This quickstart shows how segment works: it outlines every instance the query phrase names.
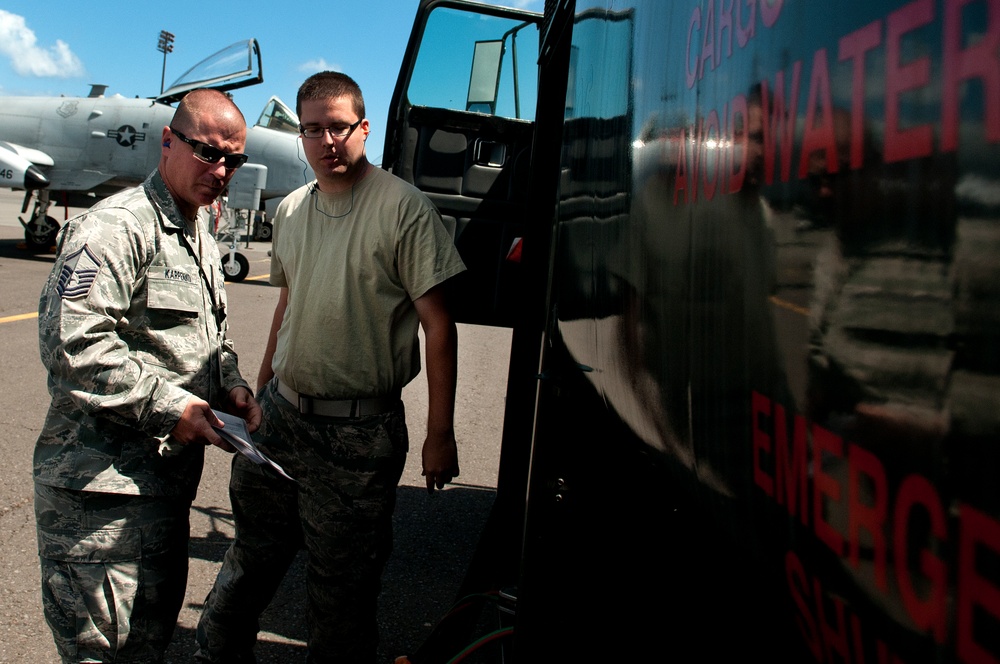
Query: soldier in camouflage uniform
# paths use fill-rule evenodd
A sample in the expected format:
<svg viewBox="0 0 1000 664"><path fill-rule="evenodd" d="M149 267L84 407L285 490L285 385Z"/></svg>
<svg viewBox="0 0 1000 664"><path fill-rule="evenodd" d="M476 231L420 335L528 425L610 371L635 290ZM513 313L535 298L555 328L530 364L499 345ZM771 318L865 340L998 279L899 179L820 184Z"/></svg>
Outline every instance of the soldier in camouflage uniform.
<svg viewBox="0 0 1000 664"><path fill-rule="evenodd" d="M289 482L236 457L230 488L237 533L199 621L197 659L209 662L253 662L258 621L300 546L307 550L308 662L374 663L378 638L376 611L382 570L391 550L395 490L404 466L408 443L400 389L420 371L418 325L425 333L430 406L422 459L429 492L449 482L459 472L453 424L457 339L456 328L445 306L442 283L465 268L436 210L419 190L367 162L363 146L370 129L358 84L345 75L326 72L310 77L299 90L297 102L303 148L318 180L286 196L273 221L271 283L281 288L258 381L264 418L255 440L298 482Z"/></svg>
<svg viewBox="0 0 1000 664"><path fill-rule="evenodd" d="M260 424L260 409L238 369L236 354L226 336L226 303L220 257L215 242L197 218L200 208L213 202L242 163L247 125L238 109L223 93L200 89L187 95L164 131L159 166L142 185L108 198L66 224L59 238L56 263L41 295L39 310L40 350L52 399L34 454L35 502L44 612L63 662L162 662L183 600L187 574L188 512L200 479L205 444L229 448L212 428L221 425L212 407L246 418L252 430Z"/></svg>

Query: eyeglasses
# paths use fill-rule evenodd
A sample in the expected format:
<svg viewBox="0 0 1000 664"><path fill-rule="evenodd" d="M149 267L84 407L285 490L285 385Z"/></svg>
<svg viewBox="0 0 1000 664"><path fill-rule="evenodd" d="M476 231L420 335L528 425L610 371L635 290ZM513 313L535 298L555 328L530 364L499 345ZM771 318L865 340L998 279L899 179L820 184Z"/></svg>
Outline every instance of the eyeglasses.
<svg viewBox="0 0 1000 664"><path fill-rule="evenodd" d="M318 138L322 138L326 133L330 133L331 138L338 139L345 138L355 130L360 124L362 120L360 119L354 123L349 125L317 126L299 126L299 131L303 137L313 139Z"/></svg>
<svg viewBox="0 0 1000 664"><path fill-rule="evenodd" d="M170 131L178 138L192 147L195 157L204 162L210 164L215 164L222 160L224 161L224 167L228 170L234 170L246 163L248 159L248 155L241 153L226 153L218 148L203 142L189 138L179 131L172 127L169 127Z"/></svg>

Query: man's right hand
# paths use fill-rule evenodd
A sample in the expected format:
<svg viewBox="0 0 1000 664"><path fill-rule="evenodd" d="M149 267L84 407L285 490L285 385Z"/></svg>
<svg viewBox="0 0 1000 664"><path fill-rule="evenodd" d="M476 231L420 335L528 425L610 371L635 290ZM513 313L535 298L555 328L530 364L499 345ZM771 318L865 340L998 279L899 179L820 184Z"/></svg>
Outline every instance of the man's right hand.
<svg viewBox="0 0 1000 664"><path fill-rule="evenodd" d="M196 397L192 397L186 404L183 413L171 432L171 437L184 445L191 444L214 445L228 452L236 452L234 448L228 443L214 430L214 426L223 426L223 422L213 413L210 404Z"/></svg>

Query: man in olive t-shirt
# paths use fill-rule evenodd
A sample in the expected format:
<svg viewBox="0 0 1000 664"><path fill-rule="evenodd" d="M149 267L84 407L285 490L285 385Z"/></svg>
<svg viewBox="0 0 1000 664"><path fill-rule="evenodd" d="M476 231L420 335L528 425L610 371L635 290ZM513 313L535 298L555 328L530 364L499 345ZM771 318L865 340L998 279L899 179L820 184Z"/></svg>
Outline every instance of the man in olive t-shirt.
<svg viewBox="0 0 1000 664"><path fill-rule="evenodd" d="M198 626L199 660L210 662L252 661L259 615L266 607L300 546L306 547L310 662L375 663L378 638L376 613L381 574L392 547L392 513L409 443L400 391L420 370L418 327L424 328L429 399L428 430L421 454L428 491L441 488L459 474L453 422L457 356L457 329L446 307L442 283L466 269L435 208L419 190L370 164L363 151L369 128L358 84L341 73L323 72L308 79L299 90L297 108L304 151L317 180L289 195L278 208L273 227L271 283L281 288L258 381L263 422L256 439L262 450L276 460L297 482L283 480L236 458L230 487L237 537L227 554Z"/></svg>

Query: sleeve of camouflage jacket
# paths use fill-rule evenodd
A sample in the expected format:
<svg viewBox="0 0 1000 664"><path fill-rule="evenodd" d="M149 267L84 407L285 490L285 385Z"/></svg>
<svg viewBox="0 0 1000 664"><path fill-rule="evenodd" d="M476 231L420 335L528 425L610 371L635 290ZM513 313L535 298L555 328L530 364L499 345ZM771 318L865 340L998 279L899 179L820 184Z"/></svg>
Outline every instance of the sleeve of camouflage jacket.
<svg viewBox="0 0 1000 664"><path fill-rule="evenodd" d="M133 296L138 279L154 248L136 217L123 207L88 214L88 223L68 225L60 239L59 257L40 299L39 312L39 338L43 364L49 369L50 390L62 390L85 414L102 416L139 429L153 436L167 436L178 420L191 393L173 382L170 368L158 359L169 355L170 349L147 348L138 353L128 345L142 344L142 337L135 331L149 324L147 310ZM82 282L65 283L67 273L77 275L88 274L80 262L86 263L91 275Z"/></svg>

